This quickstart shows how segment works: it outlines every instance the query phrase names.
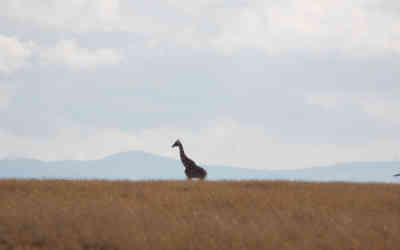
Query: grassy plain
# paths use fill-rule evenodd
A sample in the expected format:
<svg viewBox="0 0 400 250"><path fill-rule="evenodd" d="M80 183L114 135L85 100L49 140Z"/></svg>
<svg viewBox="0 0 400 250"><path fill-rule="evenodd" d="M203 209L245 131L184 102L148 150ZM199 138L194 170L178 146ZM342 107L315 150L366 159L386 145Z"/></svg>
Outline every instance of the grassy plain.
<svg viewBox="0 0 400 250"><path fill-rule="evenodd" d="M16 180L0 180L0 249L53 249L103 250L130 249L203 249L207 250L242 249L297 249L301 250L324 249L360 249L365 250L400 249L400 185L394 184L316 183L273 181L148 181L144 182L114 181Z"/></svg>

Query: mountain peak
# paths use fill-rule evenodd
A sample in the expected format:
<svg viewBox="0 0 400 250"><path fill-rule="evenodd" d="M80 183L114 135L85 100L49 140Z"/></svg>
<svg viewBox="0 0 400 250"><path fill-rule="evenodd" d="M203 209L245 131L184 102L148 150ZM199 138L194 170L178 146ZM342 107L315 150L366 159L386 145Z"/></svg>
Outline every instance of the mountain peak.
<svg viewBox="0 0 400 250"><path fill-rule="evenodd" d="M83 178L90 179L123 179L138 180L161 179L185 179L184 170L181 163L175 159L140 151L126 151L107 156L101 159L85 161L42 161L24 158L7 158L0 161L0 177L5 178L52 178L75 179ZM398 180L392 176L400 171L400 162L396 161L389 161L385 162L364 162L342 163L329 166L289 170L265 170L246 168L240 168L217 166L204 166L209 174L208 179L212 180L229 179L233 180L250 179L288 180L311 181L345 181L368 182L394 182Z"/></svg>

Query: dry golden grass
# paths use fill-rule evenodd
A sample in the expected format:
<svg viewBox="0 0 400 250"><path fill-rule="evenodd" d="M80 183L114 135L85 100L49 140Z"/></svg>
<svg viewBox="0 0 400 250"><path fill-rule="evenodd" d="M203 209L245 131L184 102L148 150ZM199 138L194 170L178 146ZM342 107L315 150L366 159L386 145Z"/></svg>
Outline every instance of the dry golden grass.
<svg viewBox="0 0 400 250"><path fill-rule="evenodd" d="M208 250L215 249L305 249L363 249L400 249L400 185L390 184L317 183L254 181L233 182L229 181L212 182L178 181L156 181L140 182L118 181L76 181L0 180L0 249L99 249L103 250L118 249L204 249Z"/></svg>

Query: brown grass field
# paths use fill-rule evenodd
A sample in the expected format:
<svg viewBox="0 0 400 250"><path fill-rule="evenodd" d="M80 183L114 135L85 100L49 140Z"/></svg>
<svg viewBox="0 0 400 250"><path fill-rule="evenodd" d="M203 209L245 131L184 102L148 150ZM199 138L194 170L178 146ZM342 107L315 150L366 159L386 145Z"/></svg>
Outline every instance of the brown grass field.
<svg viewBox="0 0 400 250"><path fill-rule="evenodd" d="M124 181L8 180L0 180L0 249L85 249L113 250L120 249L158 249L203 249L207 250L216 249L302 249L306 250L317 249L360 249L365 250L400 249L400 185L396 184L315 183L272 181L151 181L136 182Z"/></svg>

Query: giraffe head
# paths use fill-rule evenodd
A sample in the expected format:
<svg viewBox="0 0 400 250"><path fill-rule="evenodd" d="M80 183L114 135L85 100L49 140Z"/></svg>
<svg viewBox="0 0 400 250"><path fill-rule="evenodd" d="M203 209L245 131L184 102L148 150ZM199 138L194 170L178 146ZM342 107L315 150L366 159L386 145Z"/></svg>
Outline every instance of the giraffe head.
<svg viewBox="0 0 400 250"><path fill-rule="evenodd" d="M179 139L177 140L176 140L174 144L173 143L172 147L176 147L177 146L182 145Z"/></svg>

